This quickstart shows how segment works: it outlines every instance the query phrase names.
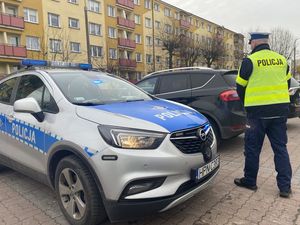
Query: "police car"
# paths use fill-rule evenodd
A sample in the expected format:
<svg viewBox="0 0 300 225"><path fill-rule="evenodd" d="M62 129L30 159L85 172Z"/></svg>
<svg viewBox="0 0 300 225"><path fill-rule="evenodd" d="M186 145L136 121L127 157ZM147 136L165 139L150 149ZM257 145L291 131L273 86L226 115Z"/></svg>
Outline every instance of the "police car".
<svg viewBox="0 0 300 225"><path fill-rule="evenodd" d="M181 104L155 98L121 78L101 72L89 71L92 67L87 64L68 64L28 59L21 62L29 68L17 72L0 81L0 164L12 168L49 185L55 190L62 212L71 224L99 224L108 218L113 222L132 219L152 213L165 211L188 199L209 185L218 173L219 167L219 157L217 153L215 137L208 120L196 111ZM79 68L57 68L60 67L77 67Z"/></svg>

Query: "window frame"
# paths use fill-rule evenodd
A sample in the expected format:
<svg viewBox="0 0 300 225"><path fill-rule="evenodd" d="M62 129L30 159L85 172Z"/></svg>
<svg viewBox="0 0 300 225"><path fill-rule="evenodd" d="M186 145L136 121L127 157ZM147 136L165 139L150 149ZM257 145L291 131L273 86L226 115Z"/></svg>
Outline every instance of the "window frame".
<svg viewBox="0 0 300 225"><path fill-rule="evenodd" d="M38 12L38 10L30 8L28 8L24 7L23 11L24 15L24 21L27 22L37 24L39 23ZM36 21L31 21L30 18L31 12L35 12ZM26 16L28 19L29 20L26 20Z"/></svg>

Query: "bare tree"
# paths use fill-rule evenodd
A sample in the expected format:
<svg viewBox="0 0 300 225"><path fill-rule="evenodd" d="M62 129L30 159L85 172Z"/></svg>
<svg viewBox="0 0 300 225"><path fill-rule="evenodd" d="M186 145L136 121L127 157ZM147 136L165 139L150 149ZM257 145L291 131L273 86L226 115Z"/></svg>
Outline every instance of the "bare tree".
<svg viewBox="0 0 300 225"><path fill-rule="evenodd" d="M30 53L29 57L33 58L34 55L40 59L47 60L59 61L70 62L74 62L81 54L76 53L71 51L70 40L71 42L70 34L69 30L64 28L58 29L44 28L44 30L43 34L40 38L40 51L37 53ZM53 51L52 46L50 46L51 42L50 39L57 41L57 45L55 51ZM82 54L85 51L81 51Z"/></svg>
<svg viewBox="0 0 300 225"><path fill-rule="evenodd" d="M289 60L291 58L293 50L293 46L295 38L293 34L288 30L280 27L276 27L278 28L274 28L271 30L270 41L270 46L273 51L275 51L284 56Z"/></svg>
<svg viewBox="0 0 300 225"><path fill-rule="evenodd" d="M198 59L201 55L202 47L201 43L197 40L193 40L193 39L184 35L181 35L181 39L179 50L179 54L181 62L183 62L184 66L188 67L193 66L194 66L194 64Z"/></svg>
<svg viewBox="0 0 300 225"><path fill-rule="evenodd" d="M207 38L206 41L201 43L201 53L203 61L206 63L207 67L211 67L211 65L215 62L216 62L225 56L225 45L224 40L221 35L217 34L212 34L211 38Z"/></svg>
<svg viewBox="0 0 300 225"><path fill-rule="evenodd" d="M158 35L160 40L162 41L162 49L167 51L169 62L169 69L173 68L173 57L177 52L180 46L181 38L180 34L178 33L177 32L175 28L175 24L174 21L172 25L167 23L165 23L162 25Z"/></svg>

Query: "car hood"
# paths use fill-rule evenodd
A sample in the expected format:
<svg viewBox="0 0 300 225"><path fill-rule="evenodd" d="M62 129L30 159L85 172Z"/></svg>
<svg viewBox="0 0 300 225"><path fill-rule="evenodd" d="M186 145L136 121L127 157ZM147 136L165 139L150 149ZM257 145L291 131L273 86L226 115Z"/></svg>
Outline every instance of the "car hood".
<svg viewBox="0 0 300 225"><path fill-rule="evenodd" d="M110 104L94 106L78 106L76 111L78 116L85 119L101 124L129 127L142 129L172 132L196 127L207 123L207 119L201 114L195 110L181 104L165 100L151 100L147 101L142 101L119 103Z"/></svg>

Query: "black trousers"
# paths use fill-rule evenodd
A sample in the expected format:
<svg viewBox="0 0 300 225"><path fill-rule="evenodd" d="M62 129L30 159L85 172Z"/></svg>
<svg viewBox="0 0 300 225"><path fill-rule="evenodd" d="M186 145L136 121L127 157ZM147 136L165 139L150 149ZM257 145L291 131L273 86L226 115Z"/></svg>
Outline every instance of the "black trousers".
<svg viewBox="0 0 300 225"><path fill-rule="evenodd" d="M277 184L280 191L288 191L291 187L292 170L291 168L289 156L286 145L287 143L287 125L286 127L287 118L283 117L278 118L266 119L247 119L247 127L245 133L245 165L244 172L245 182L251 185L256 185L257 176L259 168L259 158L264 140L266 134L269 139L275 156L274 155L275 168L277 172Z"/></svg>

